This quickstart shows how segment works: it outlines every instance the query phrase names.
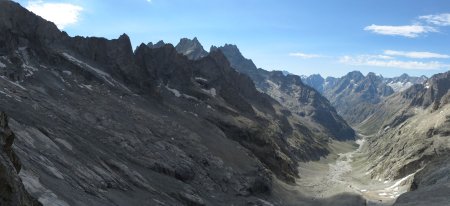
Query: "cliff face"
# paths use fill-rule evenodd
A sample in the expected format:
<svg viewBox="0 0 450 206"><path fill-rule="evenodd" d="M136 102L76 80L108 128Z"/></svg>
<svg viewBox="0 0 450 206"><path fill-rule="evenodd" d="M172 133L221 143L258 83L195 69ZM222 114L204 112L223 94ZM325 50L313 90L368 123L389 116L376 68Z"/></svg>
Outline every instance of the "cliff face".
<svg viewBox="0 0 450 206"><path fill-rule="evenodd" d="M208 52L205 51L203 47L200 43L196 37L195 38L191 40L186 38L181 39L179 43L175 47L177 51L178 52L186 56L190 59L193 60L197 60L202 58L208 55Z"/></svg>
<svg viewBox="0 0 450 206"><path fill-rule="evenodd" d="M449 129L450 125L450 107L448 100L450 78L448 72L435 75L429 79L422 85L415 85L404 91L390 96L378 106L375 113L362 123L361 129L370 133L376 133L368 140L369 161L371 165L368 170L374 179L399 179L409 175L413 176L412 192L401 195L396 204L401 205L418 205L426 203L438 205L447 199L443 197L434 199L433 195L427 197L425 194L429 194L434 190L439 197L439 193L448 193L448 181L438 181L439 177L446 180L447 176L448 165L443 163L450 153Z"/></svg>
<svg viewBox="0 0 450 206"><path fill-rule="evenodd" d="M235 45L227 45L217 48L213 47L212 50L221 50L230 62L231 66L241 73L246 74L254 81L257 88L270 96L292 112L305 119L314 123L316 128L339 140L354 139L355 134L353 130L337 113L326 98L325 98L318 92L309 86L303 84L299 76L290 74L285 75L280 71L274 71L270 72L262 69L257 69L253 62L243 56Z"/></svg>
<svg viewBox="0 0 450 206"><path fill-rule="evenodd" d="M2 112L0 115L0 198L0 205L11 206L37 206L41 205L37 200L31 197L25 189L20 178L19 177L19 173L21 169L21 163L13 148L14 138L15 140L15 135L9 127L8 122L8 118L5 113Z"/></svg>

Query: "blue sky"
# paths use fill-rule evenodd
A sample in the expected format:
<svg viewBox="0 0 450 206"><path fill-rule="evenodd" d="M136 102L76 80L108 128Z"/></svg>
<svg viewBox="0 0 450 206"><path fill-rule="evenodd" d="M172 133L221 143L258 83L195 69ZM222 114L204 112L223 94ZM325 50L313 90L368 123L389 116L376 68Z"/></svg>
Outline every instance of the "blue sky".
<svg viewBox="0 0 450 206"><path fill-rule="evenodd" d="M18 0L20 4L49 20L53 21L70 35L93 36L116 38L123 33L128 33L134 45L162 40L176 45L181 37L198 38L207 51L211 45L219 46L227 43L236 44L244 55L254 61L257 66L269 70L286 70L295 74L307 74L319 73L325 76L341 76L352 70L359 70L364 73L373 72L389 77L407 73L411 75L429 75L450 70L450 0L434 0L430 1L418 0L292 0L131 0L124 1L106 0Z"/></svg>

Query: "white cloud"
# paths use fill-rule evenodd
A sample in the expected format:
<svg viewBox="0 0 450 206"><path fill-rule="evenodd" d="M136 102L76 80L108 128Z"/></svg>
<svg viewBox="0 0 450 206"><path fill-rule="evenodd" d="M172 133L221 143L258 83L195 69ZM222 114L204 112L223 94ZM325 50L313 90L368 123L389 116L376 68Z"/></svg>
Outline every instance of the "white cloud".
<svg viewBox="0 0 450 206"><path fill-rule="evenodd" d="M400 51L389 50L385 50L384 53L386 55L396 56L400 56L410 58L424 59L427 58L450 58L450 56L445 54L441 54L429 52L418 52L414 51L410 52Z"/></svg>
<svg viewBox="0 0 450 206"><path fill-rule="evenodd" d="M36 1L29 1L26 7L29 10L47 20L54 22L59 29L63 29L67 26L78 22L80 13L83 9L82 7L75 5L67 3L46 3L41 0Z"/></svg>
<svg viewBox="0 0 450 206"><path fill-rule="evenodd" d="M318 58L323 57L322 55L314 54L309 54L297 52L295 53L290 53L289 56L298 57L304 59Z"/></svg>
<svg viewBox="0 0 450 206"><path fill-rule="evenodd" d="M443 14L433 15L429 15L421 16L418 18L425 21L428 23L433 24L439 26L450 26L450 13L444 13Z"/></svg>
<svg viewBox="0 0 450 206"><path fill-rule="evenodd" d="M412 61L401 61L392 59L388 59L378 58L378 55L372 56L374 55L361 55L357 56L344 56L339 59L339 63L355 66L370 66L379 67L396 68L410 70L430 70L449 69L450 65L447 65L440 62L434 61L430 62Z"/></svg>
<svg viewBox="0 0 450 206"><path fill-rule="evenodd" d="M363 29L366 31L371 31L375 33L384 35L401 36L412 38L418 37L420 34L432 32L436 32L438 31L434 28L429 26L415 25L395 26L387 26L371 24L373 25L369 26L368 26Z"/></svg>

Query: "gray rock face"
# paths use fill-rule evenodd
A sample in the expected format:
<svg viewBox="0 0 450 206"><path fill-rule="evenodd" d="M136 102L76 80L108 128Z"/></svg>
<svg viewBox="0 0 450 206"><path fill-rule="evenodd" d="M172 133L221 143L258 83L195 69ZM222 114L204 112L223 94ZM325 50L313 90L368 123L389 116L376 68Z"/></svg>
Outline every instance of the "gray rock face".
<svg viewBox="0 0 450 206"><path fill-rule="evenodd" d="M352 128L337 114L335 110L325 98L318 92L312 88L302 83L301 78L296 75L285 75L280 71L274 71L270 72L262 69L258 69L252 61L243 57L238 48L234 45L227 45L217 48L213 47L211 50L221 50L230 62L231 66L240 72L248 75L254 81L257 88L261 91L269 95L286 107L293 113L314 123L314 127L337 139L341 140L354 138L355 134Z"/></svg>
<svg viewBox="0 0 450 206"><path fill-rule="evenodd" d="M15 137L15 134L10 130L8 122L8 118L5 113L2 112L0 115L0 205L9 206L37 206L41 205L37 200L31 197L27 191L26 191L18 174L21 169L21 163L18 157L13 149L13 145Z"/></svg>
<svg viewBox="0 0 450 206"><path fill-rule="evenodd" d="M410 175L414 176L412 191L401 196L397 201L396 205L420 205L425 203L433 205L445 205L444 202L448 202L448 194L450 185L448 181L449 177L447 160L450 153L450 130L450 107L448 100L450 78L448 72L433 76L422 85L416 85L404 91L390 96L377 108L375 113L364 122L360 128L364 131L369 131L377 133L369 140L368 148L370 156L371 167L370 172L375 179L398 179ZM435 195L425 195L435 193Z"/></svg>
<svg viewBox="0 0 450 206"><path fill-rule="evenodd" d="M312 74L314 75L306 76L301 76L302 82L310 86L315 89L322 94L324 93L325 79L319 74Z"/></svg>
<svg viewBox="0 0 450 206"><path fill-rule="evenodd" d="M394 91L383 83L383 78L372 73L365 76L359 72L355 71L356 72L351 72L336 81L332 84L326 85L324 89L324 94L335 107L339 114L343 116L349 124L357 124L361 122L373 113L374 106L383 100L384 97L391 95Z"/></svg>
<svg viewBox="0 0 450 206"><path fill-rule="evenodd" d="M195 62L182 55L171 45L152 47L142 44L133 53L129 38L125 34L114 40L99 38L71 37L57 30L55 26L10 1L0 1L0 60L1 64L0 93L0 107L12 117L9 125L16 135L14 150L22 161L22 169L19 175L27 191L44 205L228 205L243 205L264 203L276 205L296 205L283 199L277 185L281 182L292 183L298 175L297 170L298 162L319 158L328 153L327 145L329 141L328 133L315 128L318 124L292 112L269 96L257 90L251 78L235 70L221 51L213 52ZM311 93L301 93L304 100L311 100L311 108L323 101L315 102L312 88L307 90Z"/></svg>
<svg viewBox="0 0 450 206"><path fill-rule="evenodd" d="M450 196L447 194L450 194L450 160L449 155L444 153L435 160L431 162L422 170L418 172L415 176L412 184L411 191L404 194L399 197L394 205L399 206L409 206L432 205L447 205L450 201Z"/></svg>
<svg viewBox="0 0 450 206"><path fill-rule="evenodd" d="M175 47L177 51L178 52L186 56L190 59L193 60L197 60L204 57L208 55L208 52L205 51L200 43L196 37L195 38L191 40L191 39L184 38L180 40L180 41Z"/></svg>
<svg viewBox="0 0 450 206"><path fill-rule="evenodd" d="M154 44L151 42L148 43L147 46L153 49L160 48L166 45L164 42L164 41L161 40L159 41L155 44Z"/></svg>

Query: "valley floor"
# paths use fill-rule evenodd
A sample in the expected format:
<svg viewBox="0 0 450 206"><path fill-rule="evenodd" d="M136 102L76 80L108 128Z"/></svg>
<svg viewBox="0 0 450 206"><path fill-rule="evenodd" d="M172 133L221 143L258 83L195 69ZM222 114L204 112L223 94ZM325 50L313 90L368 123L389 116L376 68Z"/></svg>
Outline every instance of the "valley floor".
<svg viewBox="0 0 450 206"><path fill-rule="evenodd" d="M301 193L314 199L318 199L327 198L344 193L349 194L355 194L360 195L366 199L368 205L392 205L400 194L406 192L409 185L408 183L412 177L412 174L402 179L395 181L386 181L381 179L375 180L370 178L369 167L366 161L364 150L365 142L366 137L361 137L355 142L351 141L345 142L333 142L331 145L332 150L330 155L318 161L307 162L300 165L299 170L301 178L297 180L297 185L295 186Z"/></svg>

